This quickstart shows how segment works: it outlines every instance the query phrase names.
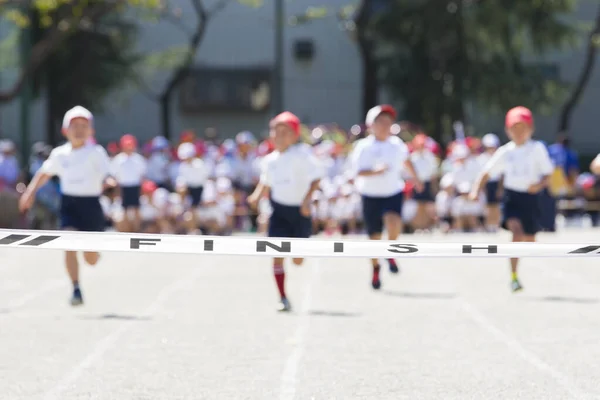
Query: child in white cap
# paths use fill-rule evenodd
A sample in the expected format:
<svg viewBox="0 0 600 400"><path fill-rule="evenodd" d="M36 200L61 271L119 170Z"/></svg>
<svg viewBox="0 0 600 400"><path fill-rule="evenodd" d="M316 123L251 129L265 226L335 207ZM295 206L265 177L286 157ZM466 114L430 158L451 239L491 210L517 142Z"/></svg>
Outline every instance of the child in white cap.
<svg viewBox="0 0 600 400"><path fill-rule="evenodd" d="M176 188L183 198L189 197L191 209L186 211L184 218L185 223L188 233L198 233L198 222L196 216L196 211L200 205L205 184L208 178L208 172L202 159L197 158L196 148L193 143L185 142L180 145L177 151L178 157L181 161L176 180Z"/></svg>
<svg viewBox="0 0 600 400"><path fill-rule="evenodd" d="M35 175L20 200L20 209L24 211L30 208L33 203L36 191L53 177L57 176L60 180L62 194L61 201L61 228L65 230L92 231L105 231L105 218L100 199L109 175L110 167L110 158L102 146L90 142L94 133L93 116L91 112L83 107L77 106L66 112L63 120L62 131L69 142L54 149L49 157ZM76 252L67 250L65 260L67 271L73 285L73 291L71 302L73 306L83 304L83 299L79 283L79 266ZM83 258L90 265L95 265L99 259L99 252L83 252ZM114 182L109 183L114 186Z"/></svg>

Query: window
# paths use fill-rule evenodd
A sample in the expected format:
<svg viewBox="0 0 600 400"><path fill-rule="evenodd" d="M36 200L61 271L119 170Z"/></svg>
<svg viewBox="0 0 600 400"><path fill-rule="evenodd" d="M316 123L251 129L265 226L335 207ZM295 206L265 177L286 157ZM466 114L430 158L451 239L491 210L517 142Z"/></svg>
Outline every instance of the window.
<svg viewBox="0 0 600 400"><path fill-rule="evenodd" d="M189 73L180 86L180 101L182 111L189 113L209 111L256 112L263 112L268 110L270 106L271 71L266 68L196 68Z"/></svg>

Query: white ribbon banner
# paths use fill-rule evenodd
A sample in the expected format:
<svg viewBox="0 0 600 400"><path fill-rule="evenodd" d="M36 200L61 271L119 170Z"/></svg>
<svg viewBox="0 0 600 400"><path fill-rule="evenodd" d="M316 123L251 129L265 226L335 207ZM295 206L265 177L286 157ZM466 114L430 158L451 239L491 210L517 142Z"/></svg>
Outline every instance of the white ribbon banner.
<svg viewBox="0 0 600 400"><path fill-rule="evenodd" d="M410 240L386 241L323 239L318 238L304 239L270 238L228 236L164 235L100 232L94 233L67 231L12 230L0 229L0 247L44 249L75 251L121 252L222 255L300 257L333 257L378 258L489 257L503 258L516 257L595 257L600 255L600 244L530 243L450 243L446 242L432 243L417 243Z"/></svg>

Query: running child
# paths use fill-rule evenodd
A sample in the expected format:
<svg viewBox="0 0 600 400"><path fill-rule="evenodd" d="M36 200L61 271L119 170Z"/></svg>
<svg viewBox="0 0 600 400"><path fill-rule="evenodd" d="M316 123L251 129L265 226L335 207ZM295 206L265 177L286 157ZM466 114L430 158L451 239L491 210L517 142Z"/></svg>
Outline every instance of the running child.
<svg viewBox="0 0 600 400"><path fill-rule="evenodd" d="M406 168L414 179L416 192L423 192L423 186L409 158L409 150L404 142L391 134L391 129L396 117L396 112L391 105L381 105L373 108L367 113L366 120L367 127L371 134L356 145L352 156L356 187L362 198L362 208L367 232L371 240L380 240L385 226L389 240L395 240L402 230L402 218L403 192L405 185L401 172ZM373 274L372 279L372 286L375 290L381 287L379 259L372 259ZM394 259L390 258L388 261L390 272L398 273L399 269Z"/></svg>
<svg viewBox="0 0 600 400"><path fill-rule="evenodd" d="M33 203L36 191L56 175L60 180L62 194L60 214L61 220L61 229L68 230L89 231L104 231L105 227L104 213L100 203L100 197L110 172L110 159L105 150L99 145L91 144L89 140L94 133L92 113L83 107L77 106L66 112L61 129L69 142L55 148L34 177L21 198L19 206L21 211L29 209ZM75 306L83 304L83 298L79 283L79 265L76 251L67 251L65 258L66 268L73 285L71 305ZM99 260L100 255L96 252L83 252L83 258L90 265L95 265Z"/></svg>
<svg viewBox="0 0 600 400"><path fill-rule="evenodd" d="M270 123L270 133L276 148L274 152L265 157L260 181L255 191L248 199L249 203L254 206L258 203L262 196L269 190L272 209L269 221L268 237L277 237L308 238L312 234L311 205L313 194L319 187L319 183L322 176L322 169L310 150L298 142L300 135L300 119L290 112L283 112L274 118ZM278 311L291 311L291 306L285 291L284 258L274 258L273 263L273 270L280 297ZM296 258L292 261L297 265L301 265L304 259Z"/></svg>
<svg viewBox="0 0 600 400"><path fill-rule="evenodd" d="M486 165L482 174L476 182L470 194L470 199L477 199L481 190L491 176L504 175L504 182L503 214L502 227L511 231L513 242L534 242L536 233L540 231L539 206L539 193L547 186L554 167L543 143L531 139L534 132L534 121L531 111L524 107L516 107L508 111L505 121L505 127L507 134L511 141L500 147ZM517 270L519 258L510 258L512 276L511 287L513 292L521 290L522 286L518 278Z"/></svg>

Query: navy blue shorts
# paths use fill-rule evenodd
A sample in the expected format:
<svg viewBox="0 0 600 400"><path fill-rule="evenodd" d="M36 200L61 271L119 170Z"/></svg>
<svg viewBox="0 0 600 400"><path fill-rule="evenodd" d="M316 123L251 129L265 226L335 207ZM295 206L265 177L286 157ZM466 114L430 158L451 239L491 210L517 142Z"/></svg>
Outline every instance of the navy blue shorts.
<svg viewBox="0 0 600 400"><path fill-rule="evenodd" d="M368 235L379 234L383 232L383 216L387 213L395 213L401 216L404 197L403 191L389 197L373 197L362 195L362 204L363 218Z"/></svg>
<svg viewBox="0 0 600 400"><path fill-rule="evenodd" d="M126 209L132 207L140 208L140 204L141 186L123 186L120 188L121 192L122 206Z"/></svg>
<svg viewBox="0 0 600 400"><path fill-rule="evenodd" d="M498 195L499 181L496 181L492 182L488 181L486 184L485 188L486 192L486 200L488 205L495 205L499 204L500 200L499 196Z"/></svg>
<svg viewBox="0 0 600 400"><path fill-rule="evenodd" d="M201 203L203 190L203 186L199 186L201 187L190 187L188 188L188 192L191 198L191 202L193 207L196 207Z"/></svg>
<svg viewBox="0 0 600 400"><path fill-rule="evenodd" d="M539 196L536 194L531 194L524 192L518 192L506 189L505 188L502 206L502 211L503 215L502 226L504 229L508 229L507 222L510 219L516 219L520 221L525 234L530 235L534 235L540 231L540 223Z"/></svg>
<svg viewBox="0 0 600 400"><path fill-rule="evenodd" d="M247 195L248 195L252 194L256 187L256 185L252 184L244 184L238 181L233 181L232 184L233 189L243 192Z"/></svg>
<svg viewBox="0 0 600 400"><path fill-rule="evenodd" d="M310 217L306 217L301 214L299 206L288 206L277 203L271 200L272 213L269 220L268 235L270 237L308 238L312 235L312 221Z"/></svg>
<svg viewBox="0 0 600 400"><path fill-rule="evenodd" d="M418 202L433 202L434 200L432 189L430 180L428 181L423 183L423 191L419 193L414 188L413 191L413 199Z"/></svg>
<svg viewBox="0 0 600 400"><path fill-rule="evenodd" d="M91 232L96 231L105 231L105 217L98 197L78 197L62 195L60 212L61 220L61 229L69 228L78 230Z"/></svg>

